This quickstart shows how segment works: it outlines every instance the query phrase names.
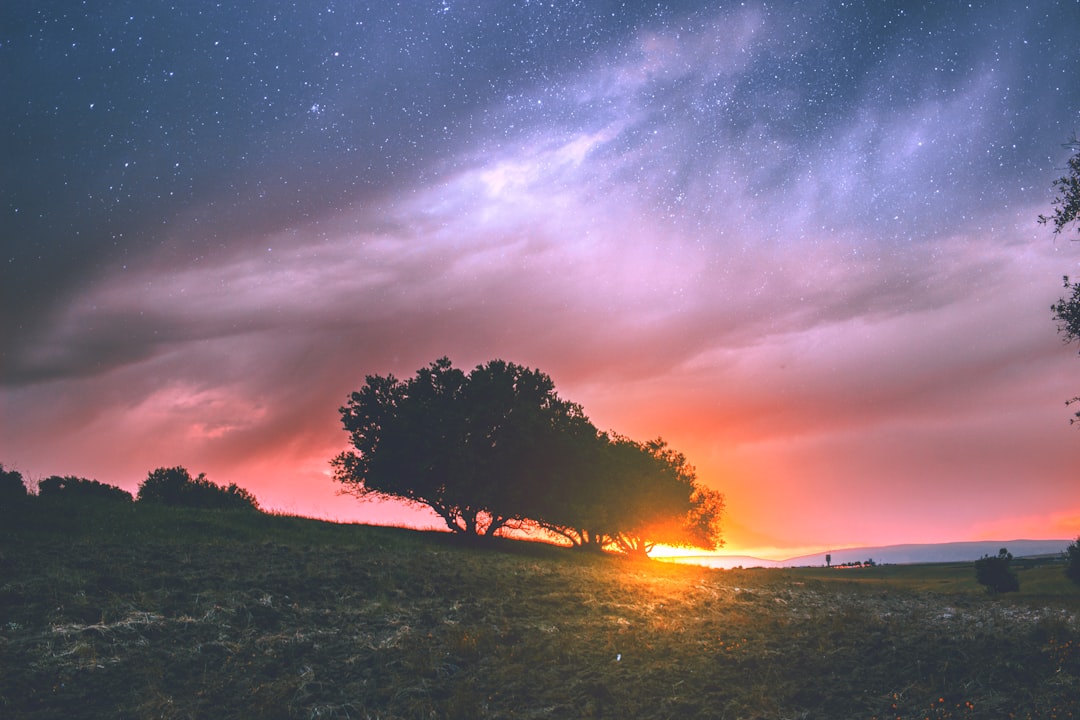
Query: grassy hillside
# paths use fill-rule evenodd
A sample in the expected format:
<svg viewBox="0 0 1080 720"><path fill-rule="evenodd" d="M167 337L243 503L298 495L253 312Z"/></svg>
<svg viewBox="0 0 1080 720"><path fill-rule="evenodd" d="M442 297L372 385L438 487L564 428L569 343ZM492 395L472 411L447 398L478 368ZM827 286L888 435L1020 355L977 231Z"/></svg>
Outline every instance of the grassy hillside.
<svg viewBox="0 0 1080 720"><path fill-rule="evenodd" d="M1080 718L1080 591L1053 582L1028 596L991 598L963 584L964 567L911 566L840 572L817 569L723 571L653 562L635 563L520 542L471 547L443 534L333 524L257 514L180 511L137 505L51 506L34 501L0 516L0 718L580 718Z"/></svg>
<svg viewBox="0 0 1080 720"><path fill-rule="evenodd" d="M922 564L882 565L874 567L845 569L807 568L792 569L792 577L845 582L911 591L983 596L986 589L976 582L972 562L951 562ZM1056 558L1038 562L1022 560L1013 561L1011 568L1016 573L1020 583L1020 592L1007 595L1005 602L1017 601L1054 603L1069 598L1076 598L1080 590L1064 576L1064 563Z"/></svg>

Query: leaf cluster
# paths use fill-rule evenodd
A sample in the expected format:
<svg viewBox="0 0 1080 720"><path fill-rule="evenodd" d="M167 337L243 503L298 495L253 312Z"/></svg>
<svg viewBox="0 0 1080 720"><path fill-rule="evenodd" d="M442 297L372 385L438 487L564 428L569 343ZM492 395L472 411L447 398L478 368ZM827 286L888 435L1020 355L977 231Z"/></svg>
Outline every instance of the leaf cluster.
<svg viewBox="0 0 1080 720"><path fill-rule="evenodd" d="M1049 216L1039 215L1038 220L1040 224L1052 224L1054 228L1054 233L1059 234L1070 224L1080 220L1080 140L1074 139L1065 145L1076 152L1067 162L1066 173L1052 182L1052 186L1057 194L1052 201L1053 214ZM1076 228L1080 234L1080 224Z"/></svg>
<svg viewBox="0 0 1080 720"><path fill-rule="evenodd" d="M506 528L539 527L578 547L598 549L612 546L630 554L643 554L657 543L716 548L723 502L721 494L700 486L686 458L659 440L643 443L597 430L578 404L559 398L551 378L540 371L496 359L465 374L444 357L421 369L410 379L370 375L339 412L354 448L332 460L336 478L347 492L362 498L397 499L429 507L443 519L450 530L472 536L491 536Z"/></svg>
<svg viewBox="0 0 1080 720"><path fill-rule="evenodd" d="M1080 234L1080 170L1080 140L1075 138L1065 146L1075 150L1074 154L1067 162L1067 172L1052 183L1056 195L1052 201L1054 211L1051 216L1039 215L1038 220L1040 224L1053 224L1055 236L1073 223ZM1066 344L1080 340L1080 283L1070 283L1069 276L1064 276L1064 288L1072 294L1066 295L1050 307L1059 330ZM1070 420L1070 424L1080 423L1080 410ZM1080 395L1066 401L1066 405L1080 403Z"/></svg>
<svg viewBox="0 0 1080 720"><path fill-rule="evenodd" d="M1071 283L1068 276L1063 276L1063 282L1065 290L1071 292L1071 295L1066 295L1050 307L1058 324L1058 330L1067 344L1075 341L1080 342L1080 282Z"/></svg>

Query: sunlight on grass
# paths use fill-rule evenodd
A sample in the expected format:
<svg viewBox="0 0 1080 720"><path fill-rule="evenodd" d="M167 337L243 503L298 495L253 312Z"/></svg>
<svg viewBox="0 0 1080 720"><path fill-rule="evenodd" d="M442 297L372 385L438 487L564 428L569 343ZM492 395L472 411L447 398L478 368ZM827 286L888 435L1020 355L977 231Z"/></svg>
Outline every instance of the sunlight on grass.
<svg viewBox="0 0 1080 720"><path fill-rule="evenodd" d="M1080 691L1080 588L1051 584L1052 567L1022 570L1020 578L1047 593L992 599L973 584L971 565L876 568L842 573L820 568L715 571L695 565L628 560L521 542L464 543L448 534L322 523L293 518L206 512L133 512L129 509L83 508L77 518L51 508L0 517L0 664L0 707L5 718L91 717L442 718L450 719L599 717L644 718L722 717L775 719L792 717L897 718L1069 718Z"/></svg>

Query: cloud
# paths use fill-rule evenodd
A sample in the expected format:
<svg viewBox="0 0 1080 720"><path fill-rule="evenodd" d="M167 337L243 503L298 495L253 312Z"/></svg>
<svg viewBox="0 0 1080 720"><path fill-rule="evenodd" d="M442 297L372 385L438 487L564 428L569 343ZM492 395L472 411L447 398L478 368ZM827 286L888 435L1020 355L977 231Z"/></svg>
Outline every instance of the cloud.
<svg viewBox="0 0 1080 720"><path fill-rule="evenodd" d="M1051 22L984 10L977 43L927 9L908 18L884 18L880 7L808 13L752 3L746 8L625 17L578 47L571 34L553 39L566 54L526 43L529 25L495 31L426 16L404 26L400 38L445 37L428 55L378 36L390 53L364 66L348 34L334 23L331 47L309 43L296 26L279 38L303 58L276 94L245 88L251 131L229 124L177 168L171 155L198 143L202 126L192 121L184 140L140 158L138 222L85 203L92 172L65 202L100 254L73 243L78 283L61 274L49 307L32 299L15 302L17 332L4 348L4 416L19 419L0 441L5 459L132 485L154 466L177 464L250 487L279 506L345 515L326 475L326 461L346 444L335 410L369 373L407 375L443 354L463 368L498 357L541 368L600 425L637 437L663 435L692 458L705 481L727 492L737 538L763 546L962 533L1020 503L1049 512L1022 492L1027 482L1070 507L1071 438L1060 401L1069 396L1075 357L1060 348L1047 311L1072 256L1043 238L1034 224L1054 170L1046 149L1069 135L1038 117L1065 102L1024 75L1029 64L1053 71L1072 65L1009 37L1018 27L1055 37ZM98 170L114 186L136 180L112 163ZM228 117L217 98L205 97L199 118ZM405 19L381 9L366 26L392 27ZM65 468L55 468L52 438L62 439ZM223 63L220 86L242 81ZM919 22L943 29L937 34L910 31Z"/></svg>

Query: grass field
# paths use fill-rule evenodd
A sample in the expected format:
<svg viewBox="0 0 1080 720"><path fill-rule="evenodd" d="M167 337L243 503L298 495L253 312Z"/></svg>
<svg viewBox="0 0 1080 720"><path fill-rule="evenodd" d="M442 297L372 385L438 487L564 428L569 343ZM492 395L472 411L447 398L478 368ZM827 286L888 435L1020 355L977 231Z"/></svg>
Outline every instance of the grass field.
<svg viewBox="0 0 1080 720"><path fill-rule="evenodd" d="M34 501L0 513L0 718L866 718L1080 718L1080 590L1060 579L1060 565L1021 570L1021 593L992 599L975 584L970 564L894 566L841 571L818 568L727 571L586 555L538 544L506 541L487 546L468 545L444 534L334 524L258 514L180 511L136 504L75 507Z"/></svg>

